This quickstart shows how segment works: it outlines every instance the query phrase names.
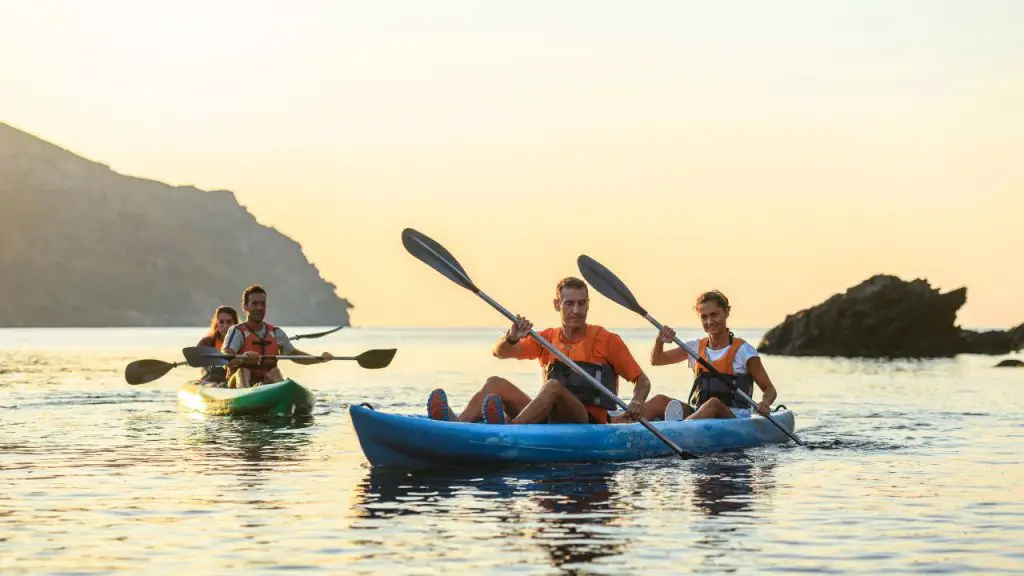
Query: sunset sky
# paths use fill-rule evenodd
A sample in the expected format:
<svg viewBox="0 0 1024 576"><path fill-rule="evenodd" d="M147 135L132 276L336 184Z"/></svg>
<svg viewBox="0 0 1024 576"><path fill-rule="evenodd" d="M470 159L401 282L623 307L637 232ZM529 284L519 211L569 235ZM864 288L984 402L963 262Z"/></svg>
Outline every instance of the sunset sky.
<svg viewBox="0 0 1024 576"><path fill-rule="evenodd" d="M1024 2L946 1L574 2L400 2L169 0L0 0L0 120L126 174L208 189L230 189L257 218L296 239L330 282L355 303L353 323L365 326L503 326L504 320L488 306L409 256L400 244L401 229L414 226L447 246L484 290L504 305L545 325L555 320L550 302L557 279L577 272L575 258L585 252L618 273L661 322L696 327L691 303L699 291L718 287L732 299L735 326L767 327L878 272L928 280L945 290L968 286L968 302L958 317L965 326L1009 327L1024 320ZM612 326L646 326L643 320L596 296L590 320Z"/></svg>

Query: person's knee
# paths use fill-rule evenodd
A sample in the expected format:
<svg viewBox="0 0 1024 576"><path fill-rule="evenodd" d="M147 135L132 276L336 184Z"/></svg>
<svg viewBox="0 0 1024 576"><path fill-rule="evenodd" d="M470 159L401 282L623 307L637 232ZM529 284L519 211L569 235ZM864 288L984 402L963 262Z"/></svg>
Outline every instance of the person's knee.
<svg viewBox="0 0 1024 576"><path fill-rule="evenodd" d="M728 409L724 403L720 399L716 397L711 397L706 403L708 410L712 410L718 412Z"/></svg>
<svg viewBox="0 0 1024 576"><path fill-rule="evenodd" d="M507 380L497 376L490 376L485 381L483 389L489 392L495 392L502 389L512 384Z"/></svg>
<svg viewBox="0 0 1024 576"><path fill-rule="evenodd" d="M567 388L559 381L555 379L550 379L542 386L537 396L544 395L557 395L570 394Z"/></svg>
<svg viewBox="0 0 1024 576"><path fill-rule="evenodd" d="M243 367L237 372L236 387L242 388L251 386L252 375L251 370Z"/></svg>

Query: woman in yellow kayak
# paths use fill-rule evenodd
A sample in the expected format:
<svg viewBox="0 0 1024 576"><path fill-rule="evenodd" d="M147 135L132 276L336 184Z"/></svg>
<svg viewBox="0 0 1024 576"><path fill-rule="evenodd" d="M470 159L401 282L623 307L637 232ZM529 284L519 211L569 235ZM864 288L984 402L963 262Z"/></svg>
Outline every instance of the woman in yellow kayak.
<svg viewBox="0 0 1024 576"><path fill-rule="evenodd" d="M230 327L238 324L239 319L237 311L232 306L219 306L214 312L208 332L199 342L197 346L206 346L220 350L227 332ZM202 369L202 379L205 384L222 387L226 385L226 368L221 365Z"/></svg>
<svg viewBox="0 0 1024 576"><path fill-rule="evenodd" d="M734 375L736 386L752 398L754 382L762 390L762 399L755 410L765 416L778 395L754 346L735 336L726 324L731 308L725 295L716 290L700 294L695 307L707 336L687 342L686 346L702 357L723 375ZM664 415L665 420L750 417L751 413L750 405L728 385L712 375L682 348L676 347L666 351L663 346L674 339L676 331L665 325L656 339L651 354L651 363L655 366L674 364L687 360L696 377L689 398L692 407L665 395L656 395L646 404L644 412L649 418Z"/></svg>

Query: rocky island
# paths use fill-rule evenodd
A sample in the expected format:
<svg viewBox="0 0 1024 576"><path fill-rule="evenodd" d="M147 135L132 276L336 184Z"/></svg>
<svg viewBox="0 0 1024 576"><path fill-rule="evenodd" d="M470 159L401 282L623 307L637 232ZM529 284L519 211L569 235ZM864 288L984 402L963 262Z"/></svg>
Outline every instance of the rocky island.
<svg viewBox="0 0 1024 576"><path fill-rule="evenodd" d="M0 327L106 326L206 326L215 307L223 303L239 308L240 293L250 283L260 283L268 289L271 305L271 321L286 325L348 325L350 305L305 257L299 244L272 228L259 223L228 190L207 191L118 174L105 165L81 157L0 122Z"/></svg>
<svg viewBox="0 0 1024 576"><path fill-rule="evenodd" d="M758 351L779 355L881 358L911 358L950 357L962 353L1000 355L1024 349L1024 324L1008 331L996 330L981 332L962 329L955 324L957 311L966 303L967 289L963 287L944 293L932 287L926 280L918 279L909 282L892 275L876 275L840 294L834 295L824 302L786 317L784 322L768 331L758 346Z"/></svg>

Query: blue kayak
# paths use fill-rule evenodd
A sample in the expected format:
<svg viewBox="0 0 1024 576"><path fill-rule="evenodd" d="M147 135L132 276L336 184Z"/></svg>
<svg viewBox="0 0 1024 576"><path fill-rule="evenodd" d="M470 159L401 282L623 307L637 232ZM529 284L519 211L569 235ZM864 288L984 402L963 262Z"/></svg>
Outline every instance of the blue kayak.
<svg viewBox="0 0 1024 576"><path fill-rule="evenodd" d="M424 416L383 413L362 405L352 405L349 410L353 425L366 458L373 467L411 469L598 461L624 461L669 456L675 453L641 424L554 424L510 425L435 421ZM702 453L788 442L788 437L764 417L756 416L749 418L651 422L655 428L689 452ZM774 419L792 433L795 425L794 414L787 409L772 413Z"/></svg>

